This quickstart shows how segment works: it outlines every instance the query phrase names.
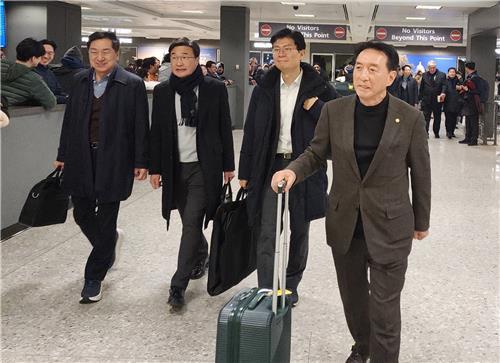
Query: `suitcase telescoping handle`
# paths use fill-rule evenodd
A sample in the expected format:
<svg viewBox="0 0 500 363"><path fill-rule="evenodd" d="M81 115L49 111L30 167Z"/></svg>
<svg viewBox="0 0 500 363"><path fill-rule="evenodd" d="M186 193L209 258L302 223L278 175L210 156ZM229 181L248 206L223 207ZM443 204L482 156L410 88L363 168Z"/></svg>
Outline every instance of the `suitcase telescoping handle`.
<svg viewBox="0 0 500 363"><path fill-rule="evenodd" d="M289 214L289 194L285 192L286 181L282 180L278 185L277 206L276 236L274 262L273 277L273 286L272 309L273 313L277 314L278 294L278 289L281 289L281 307L285 308L286 282L286 268L288 257L288 236ZM283 241L281 237L282 225L282 211L283 209ZM279 278L279 271L281 265L281 278ZM283 208L283 196L285 200L285 204Z"/></svg>

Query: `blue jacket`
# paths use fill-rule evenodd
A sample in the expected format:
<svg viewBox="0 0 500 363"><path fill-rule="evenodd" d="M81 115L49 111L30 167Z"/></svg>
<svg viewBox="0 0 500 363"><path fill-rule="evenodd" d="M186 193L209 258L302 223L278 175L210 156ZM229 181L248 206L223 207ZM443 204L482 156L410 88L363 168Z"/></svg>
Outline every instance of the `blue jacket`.
<svg viewBox="0 0 500 363"><path fill-rule="evenodd" d="M38 64L38 66L33 70L41 76L49 88L56 97L58 104L65 104L67 100L67 95L62 89L58 82L56 77L52 70L42 64Z"/></svg>
<svg viewBox="0 0 500 363"><path fill-rule="evenodd" d="M274 66L264 75L262 80L255 88L252 94L244 127L244 136L240 154L239 171L239 179L248 180L248 188L247 205L250 225L257 221L257 217L260 213L266 183L270 182L272 163L275 157L278 142L280 117L280 80L281 72ZM306 149L314 135L314 131L324 103L337 98L338 94L333 87L320 76L309 64L301 63L303 74L294 110L292 122L292 159L297 158ZM325 165L322 169L298 186L301 195L305 200L305 213L307 221L324 217L326 209L326 190L328 184ZM304 100L315 96L319 98L310 110L306 111L303 107Z"/></svg>

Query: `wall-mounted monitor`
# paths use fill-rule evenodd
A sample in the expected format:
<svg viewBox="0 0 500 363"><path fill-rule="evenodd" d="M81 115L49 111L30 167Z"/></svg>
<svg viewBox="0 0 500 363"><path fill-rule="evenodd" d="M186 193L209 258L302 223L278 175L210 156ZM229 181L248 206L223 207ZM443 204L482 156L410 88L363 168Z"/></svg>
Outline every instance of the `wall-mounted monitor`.
<svg viewBox="0 0 500 363"><path fill-rule="evenodd" d="M0 47L4 48L6 45L6 32L5 34L6 28L5 12L4 1L0 0Z"/></svg>

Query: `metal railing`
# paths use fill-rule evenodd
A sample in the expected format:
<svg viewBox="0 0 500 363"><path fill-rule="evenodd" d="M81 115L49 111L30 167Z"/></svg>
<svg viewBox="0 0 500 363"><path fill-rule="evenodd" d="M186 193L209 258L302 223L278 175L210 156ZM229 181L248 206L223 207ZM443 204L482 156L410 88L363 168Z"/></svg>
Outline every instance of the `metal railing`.
<svg viewBox="0 0 500 363"><path fill-rule="evenodd" d="M485 110L484 114L479 116L479 135L483 145L488 145L489 142L493 142L493 145L497 145L500 122L500 100L496 100L494 101L485 103Z"/></svg>

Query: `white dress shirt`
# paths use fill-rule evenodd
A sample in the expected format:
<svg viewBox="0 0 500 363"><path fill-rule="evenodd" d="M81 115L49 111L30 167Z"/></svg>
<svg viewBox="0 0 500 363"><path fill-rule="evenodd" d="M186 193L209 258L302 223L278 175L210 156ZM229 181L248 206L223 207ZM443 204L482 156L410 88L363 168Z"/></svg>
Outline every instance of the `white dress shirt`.
<svg viewBox="0 0 500 363"><path fill-rule="evenodd" d="M176 91L175 96L175 107L178 129L178 141L179 157L179 161L183 163L193 162L197 162L198 160L196 142L196 127L190 127L186 126L182 123L181 110L181 96ZM198 98L198 87L196 87L195 92Z"/></svg>
<svg viewBox="0 0 500 363"><path fill-rule="evenodd" d="M302 68L300 73L296 79L289 85L286 85L281 74L280 81L280 130L278 142L277 153L292 153L292 142L291 129L294 110L300 86L303 74Z"/></svg>

